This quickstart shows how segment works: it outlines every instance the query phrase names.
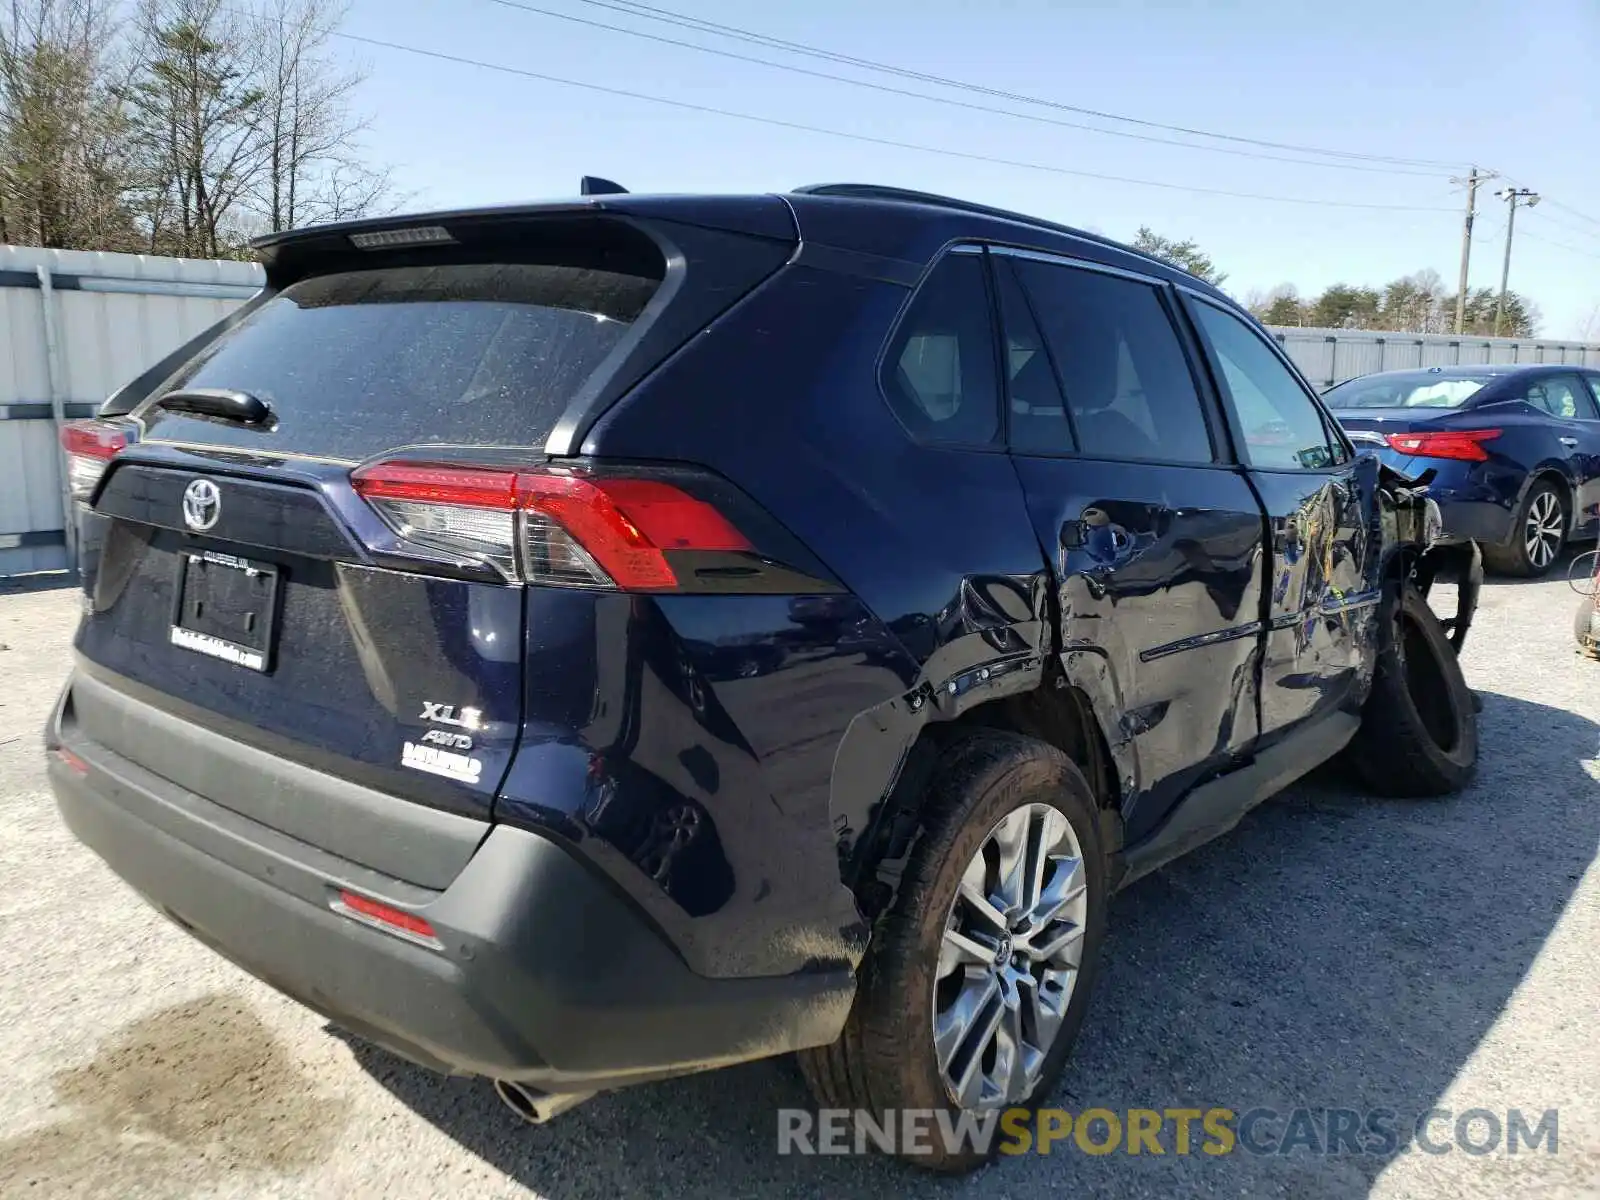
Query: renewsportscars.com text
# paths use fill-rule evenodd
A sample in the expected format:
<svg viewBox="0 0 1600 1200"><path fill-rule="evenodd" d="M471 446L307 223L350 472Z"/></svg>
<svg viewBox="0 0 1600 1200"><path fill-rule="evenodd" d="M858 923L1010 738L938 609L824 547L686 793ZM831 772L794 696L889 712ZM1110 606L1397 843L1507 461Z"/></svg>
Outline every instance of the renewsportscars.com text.
<svg viewBox="0 0 1600 1200"><path fill-rule="evenodd" d="M1242 1111L1223 1107L1114 1110L1101 1107L1082 1110L1013 1108L979 1114L938 1109L903 1109L875 1113L846 1109L779 1109L777 1147L780 1154L862 1154L872 1151L910 1155L947 1151L1010 1154L1068 1152L1089 1154L1174 1155L1393 1155L1400 1152L1489 1154L1558 1153L1559 1110L1432 1109L1408 1115L1386 1107L1369 1109L1299 1107L1284 1112L1260 1106Z"/></svg>

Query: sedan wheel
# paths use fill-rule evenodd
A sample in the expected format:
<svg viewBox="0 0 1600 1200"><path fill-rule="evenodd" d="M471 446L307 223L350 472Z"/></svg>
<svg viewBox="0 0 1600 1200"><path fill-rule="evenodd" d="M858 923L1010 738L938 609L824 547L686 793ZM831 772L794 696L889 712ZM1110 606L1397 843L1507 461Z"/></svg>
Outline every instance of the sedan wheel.
<svg viewBox="0 0 1600 1200"><path fill-rule="evenodd" d="M1559 553L1565 538L1565 520L1558 493L1546 488L1534 496L1529 507L1524 529L1525 552L1529 563L1537 574L1547 571Z"/></svg>
<svg viewBox="0 0 1600 1200"><path fill-rule="evenodd" d="M1513 515L1510 535L1504 543L1484 542L1481 547L1485 565L1496 572L1521 577L1537 577L1545 575L1559 558L1564 545L1567 529L1567 511L1564 494L1546 477L1533 482Z"/></svg>

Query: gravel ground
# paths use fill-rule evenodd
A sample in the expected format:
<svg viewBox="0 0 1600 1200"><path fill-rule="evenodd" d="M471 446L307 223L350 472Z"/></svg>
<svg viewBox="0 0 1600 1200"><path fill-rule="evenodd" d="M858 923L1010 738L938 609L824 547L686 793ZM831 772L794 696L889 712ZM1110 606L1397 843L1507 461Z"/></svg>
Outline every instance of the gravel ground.
<svg viewBox="0 0 1600 1200"><path fill-rule="evenodd" d="M1257 810L1235 831L1119 896L1094 1005L1056 1102L1069 1108L1274 1107L1559 1111L1559 1151L1372 1155L1086 1156L1073 1150L1004 1161L966 1180L931 1179L880 1159L778 1157L774 1109L806 1103L793 1066L770 1062L600 1098L539 1130L518 1125L481 1083L439 1079L352 1040L220 960L150 912L60 826L44 781L38 735L65 672L78 595L69 589L0 592L0 1055L11 1081L0 1093L0 1195L334 1197L768 1195L866 1197L902 1191L995 1198L1071 1190L1094 1197L1203 1195L1471 1197L1600 1195L1600 978L1600 666L1572 653L1572 594L1559 582L1489 585L1466 655L1467 678L1484 697L1482 771L1470 792L1443 802L1373 801L1336 778L1316 778Z"/></svg>

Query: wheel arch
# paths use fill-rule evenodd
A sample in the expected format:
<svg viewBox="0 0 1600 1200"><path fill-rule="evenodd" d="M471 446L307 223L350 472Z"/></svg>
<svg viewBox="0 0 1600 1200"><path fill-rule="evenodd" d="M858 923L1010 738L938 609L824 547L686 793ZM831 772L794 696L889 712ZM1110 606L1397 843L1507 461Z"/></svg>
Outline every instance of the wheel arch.
<svg viewBox="0 0 1600 1200"><path fill-rule="evenodd" d="M1056 670L1045 673L1037 687L988 700L945 720L926 720L909 741L890 786L881 795L864 830L842 857L841 869L863 912L871 921L894 904L902 869L924 828L923 798L945 751L974 730L1005 730L1034 738L1062 751L1082 770L1096 798L1101 818L1101 843L1115 856L1123 844L1122 807L1124 789L1103 718L1087 693Z"/></svg>
<svg viewBox="0 0 1600 1200"><path fill-rule="evenodd" d="M1530 470L1519 493L1514 513L1520 513L1522 505L1538 483L1547 482L1552 483L1563 496L1567 527L1567 536L1571 536L1572 526L1576 516L1576 489L1573 481L1568 476L1564 467L1559 462L1547 461ZM1516 532L1513 521L1513 537Z"/></svg>

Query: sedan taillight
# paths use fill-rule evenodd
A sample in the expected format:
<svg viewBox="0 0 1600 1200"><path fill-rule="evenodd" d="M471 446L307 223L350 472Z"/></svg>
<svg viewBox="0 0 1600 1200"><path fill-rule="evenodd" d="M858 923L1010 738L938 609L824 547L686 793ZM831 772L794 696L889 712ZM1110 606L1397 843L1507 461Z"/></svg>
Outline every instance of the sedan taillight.
<svg viewBox="0 0 1600 1200"><path fill-rule="evenodd" d="M392 459L363 466L352 473L352 486L401 537L416 544L489 561L510 579L540 584L639 591L674 590L679 582L665 554L670 551L751 551L751 544L717 508L669 483L650 479L581 474L562 469L520 470Z"/></svg>
<svg viewBox="0 0 1600 1200"><path fill-rule="evenodd" d="M110 460L130 443L127 429L110 422L96 419L67 422L60 429L60 444L65 452L68 487L73 500L87 502Z"/></svg>
<svg viewBox="0 0 1600 1200"><path fill-rule="evenodd" d="M1386 438L1388 445L1399 452L1413 456L1481 462L1488 461L1490 455L1481 443L1501 437L1501 429L1474 429L1431 432L1390 433Z"/></svg>

